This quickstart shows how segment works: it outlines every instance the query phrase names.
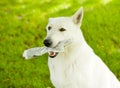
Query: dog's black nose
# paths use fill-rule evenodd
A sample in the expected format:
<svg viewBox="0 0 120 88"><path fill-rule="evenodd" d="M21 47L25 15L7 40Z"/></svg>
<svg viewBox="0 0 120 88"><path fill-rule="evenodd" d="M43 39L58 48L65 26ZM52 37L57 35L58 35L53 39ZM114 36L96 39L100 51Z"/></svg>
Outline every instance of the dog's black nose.
<svg viewBox="0 0 120 88"><path fill-rule="evenodd" d="M52 41L49 39L45 39L43 43L44 43L45 46L50 47L52 45Z"/></svg>

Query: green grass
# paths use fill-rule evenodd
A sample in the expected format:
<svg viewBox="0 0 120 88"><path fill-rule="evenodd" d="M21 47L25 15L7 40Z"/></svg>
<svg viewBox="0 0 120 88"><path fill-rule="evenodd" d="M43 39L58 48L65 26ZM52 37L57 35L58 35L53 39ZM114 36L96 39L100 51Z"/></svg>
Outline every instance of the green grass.
<svg viewBox="0 0 120 88"><path fill-rule="evenodd" d="M108 66L117 77L120 81L120 26L120 4L119 0L113 0L107 4L102 4L104 3L99 0L91 0L91 2L88 0L80 0L82 1L76 0L61 0L57 1L47 0L4 0L0 1L0 88L45 88L49 87L53 88L53 87L49 79L49 70L47 64L47 54L37 58L29 60L25 60L22 56L22 54L24 50L32 47L41 46L43 45L42 42L45 36L46 36L45 27L47 23L49 17L64 16L70 16L81 6L85 7L84 8L84 17L81 29L82 29L83 32L86 40L90 46L94 49L95 53L102 58L102 59Z"/></svg>

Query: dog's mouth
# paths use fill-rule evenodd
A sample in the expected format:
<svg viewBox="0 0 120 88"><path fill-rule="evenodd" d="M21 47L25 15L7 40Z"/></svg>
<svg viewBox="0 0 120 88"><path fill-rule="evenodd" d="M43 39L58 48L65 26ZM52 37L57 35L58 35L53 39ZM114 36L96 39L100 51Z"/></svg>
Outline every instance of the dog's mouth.
<svg viewBox="0 0 120 88"><path fill-rule="evenodd" d="M57 56L58 54L58 52L49 51L48 54L49 52L49 57L53 58Z"/></svg>

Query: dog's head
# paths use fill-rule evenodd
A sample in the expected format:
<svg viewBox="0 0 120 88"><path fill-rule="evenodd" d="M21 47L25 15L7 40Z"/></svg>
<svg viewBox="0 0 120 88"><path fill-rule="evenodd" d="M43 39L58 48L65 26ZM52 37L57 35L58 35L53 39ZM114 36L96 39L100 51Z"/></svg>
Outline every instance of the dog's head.
<svg viewBox="0 0 120 88"><path fill-rule="evenodd" d="M83 16L83 8L81 7L73 16L69 17L64 17L50 18L47 27L46 25L47 35L44 41L44 45L48 47L52 47L51 48L56 46L60 41L65 41L63 40L71 39L75 40L79 37L77 36L80 30L78 29L80 28Z"/></svg>

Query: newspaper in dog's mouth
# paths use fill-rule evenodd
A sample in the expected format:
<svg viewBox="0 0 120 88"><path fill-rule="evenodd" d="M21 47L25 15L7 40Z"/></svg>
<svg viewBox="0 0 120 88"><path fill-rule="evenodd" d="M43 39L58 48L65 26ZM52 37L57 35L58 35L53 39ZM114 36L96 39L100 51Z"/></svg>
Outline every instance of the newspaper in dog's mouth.
<svg viewBox="0 0 120 88"><path fill-rule="evenodd" d="M28 49L24 51L23 56L24 57L26 58L24 59L29 59L33 57L40 56L48 52L49 56L49 57L53 58L57 56L59 53L60 52L64 52L64 48L72 43L72 39L68 39L70 40L65 40L58 43L55 47L51 48L45 46L41 47L37 47Z"/></svg>

